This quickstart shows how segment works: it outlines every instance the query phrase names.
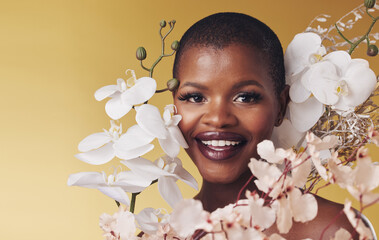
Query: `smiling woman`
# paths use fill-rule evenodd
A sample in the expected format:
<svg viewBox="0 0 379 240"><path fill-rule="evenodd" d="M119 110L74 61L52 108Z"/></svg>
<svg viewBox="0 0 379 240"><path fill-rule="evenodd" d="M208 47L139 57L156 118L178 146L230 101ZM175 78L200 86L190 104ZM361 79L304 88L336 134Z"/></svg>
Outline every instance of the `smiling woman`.
<svg viewBox="0 0 379 240"><path fill-rule="evenodd" d="M201 201L205 210L212 211L238 201L238 193L252 176L251 172L248 166L251 158L259 158L257 151L257 145L264 140L271 138L274 126L279 126L282 122L289 99L288 94L288 87L284 86L284 73L282 49L279 40L269 27L256 19L246 15L237 13L219 13L207 17L194 24L184 35L181 40L181 47L177 53L174 66L174 77L180 81L179 88L173 93L174 101L179 113L183 118L179 126L189 146L186 150L188 154L197 167L203 179L203 184L199 193L194 198ZM339 216L344 206L316 197L318 203L319 215L306 225L300 223L294 224L291 230L280 231L284 237L291 239L309 238L316 239L323 233L329 240L340 227L354 231L346 217L342 217L332 224L325 233L325 228L335 216ZM261 193L262 189L257 187L253 181L246 186L251 192ZM266 233L275 233L279 230L272 226ZM309 206L303 206L310 212L310 208L314 208L309 201Z"/></svg>
<svg viewBox="0 0 379 240"><path fill-rule="evenodd" d="M234 13L219 13L208 17L193 25L184 35L181 40L181 47L177 53L174 68L174 76L180 80L180 86L174 94L174 102L183 118L179 125L189 145L187 152L198 168L203 178L203 186L196 198L201 199L206 210L212 211L236 200L239 191L251 174L248 165L251 157L257 157L257 144L262 141L271 137L274 126L279 124L285 113L288 95L288 89L284 87L284 73L282 49L278 38L266 25L247 15ZM274 64L275 71L271 70Z"/></svg>

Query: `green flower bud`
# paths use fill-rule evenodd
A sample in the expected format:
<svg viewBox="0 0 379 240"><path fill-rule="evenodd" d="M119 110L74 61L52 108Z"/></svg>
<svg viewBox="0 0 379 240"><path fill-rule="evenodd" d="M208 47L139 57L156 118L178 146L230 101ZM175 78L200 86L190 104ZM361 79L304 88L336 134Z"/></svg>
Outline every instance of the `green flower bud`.
<svg viewBox="0 0 379 240"><path fill-rule="evenodd" d="M163 29L166 25L166 22L167 21L163 20L160 22L160 25Z"/></svg>
<svg viewBox="0 0 379 240"><path fill-rule="evenodd" d="M370 56L376 56L378 53L378 47L375 45L369 45L367 49L367 55Z"/></svg>
<svg viewBox="0 0 379 240"><path fill-rule="evenodd" d="M142 61L142 60L146 59L147 54L145 48L143 47L138 47L136 53L136 57L137 59Z"/></svg>
<svg viewBox="0 0 379 240"><path fill-rule="evenodd" d="M171 49L177 51L179 49L179 45L180 45L179 41L175 40L171 45Z"/></svg>
<svg viewBox="0 0 379 240"><path fill-rule="evenodd" d="M176 20L174 20L170 21L174 24L176 23Z"/></svg>
<svg viewBox="0 0 379 240"><path fill-rule="evenodd" d="M168 90L172 92L174 91L178 88L179 84L179 81L175 78L168 80L167 83L167 88L170 89Z"/></svg>
<svg viewBox="0 0 379 240"><path fill-rule="evenodd" d="M375 6L376 0L364 0L364 4L366 8L373 8Z"/></svg>

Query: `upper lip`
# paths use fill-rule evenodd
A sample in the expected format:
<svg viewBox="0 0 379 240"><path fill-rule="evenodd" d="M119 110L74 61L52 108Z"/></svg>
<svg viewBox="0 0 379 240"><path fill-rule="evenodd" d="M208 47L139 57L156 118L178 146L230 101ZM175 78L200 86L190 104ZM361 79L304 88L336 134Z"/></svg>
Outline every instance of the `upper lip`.
<svg viewBox="0 0 379 240"><path fill-rule="evenodd" d="M210 131L206 132L202 132L196 135L195 138L202 141L217 140L239 141L246 141L245 137L239 134L231 132L213 132Z"/></svg>

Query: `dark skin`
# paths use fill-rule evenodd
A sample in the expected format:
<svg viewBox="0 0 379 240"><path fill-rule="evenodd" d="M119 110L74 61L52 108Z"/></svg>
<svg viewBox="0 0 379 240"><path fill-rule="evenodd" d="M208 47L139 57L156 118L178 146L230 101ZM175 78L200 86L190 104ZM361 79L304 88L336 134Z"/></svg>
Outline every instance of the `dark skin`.
<svg viewBox="0 0 379 240"><path fill-rule="evenodd" d="M203 182L200 192L194 197L202 202L205 210L212 211L235 201L240 190L251 176L248 166L251 157L259 158L256 149L257 144L265 139L270 139L274 125L279 126L283 118L288 101L288 86L278 95L275 91L274 83L268 71L269 66L261 52L257 49L244 45L232 44L222 49L216 49L209 47L193 47L185 51L181 60L177 77L180 81L180 86L174 94L174 103L183 118L179 126L189 146L187 152L199 170L203 178ZM319 239L321 233L334 217L341 212L343 206L315 196L318 202L318 214L315 219L305 224L295 223L288 234L282 235L287 239L299 239L306 238ZM201 151L202 138L198 136L205 132L220 133L232 133L241 136L241 146L235 154L226 159L211 159ZM325 232L324 239L330 239L341 226L351 232L355 232L343 213ZM259 191L252 181L247 187L250 191ZM267 235L277 232L276 225L266 230ZM220 141L221 137L215 140Z"/></svg>

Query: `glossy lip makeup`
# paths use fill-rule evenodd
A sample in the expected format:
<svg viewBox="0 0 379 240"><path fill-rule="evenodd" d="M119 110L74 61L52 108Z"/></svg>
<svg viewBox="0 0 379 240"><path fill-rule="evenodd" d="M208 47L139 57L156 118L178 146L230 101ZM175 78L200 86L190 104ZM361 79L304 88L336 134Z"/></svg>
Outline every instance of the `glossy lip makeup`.
<svg viewBox="0 0 379 240"><path fill-rule="evenodd" d="M197 146L202 154L207 158L214 161L221 161L226 160L238 154L247 141L242 135L236 133L228 132L201 132L195 136L196 142L197 142Z"/></svg>

